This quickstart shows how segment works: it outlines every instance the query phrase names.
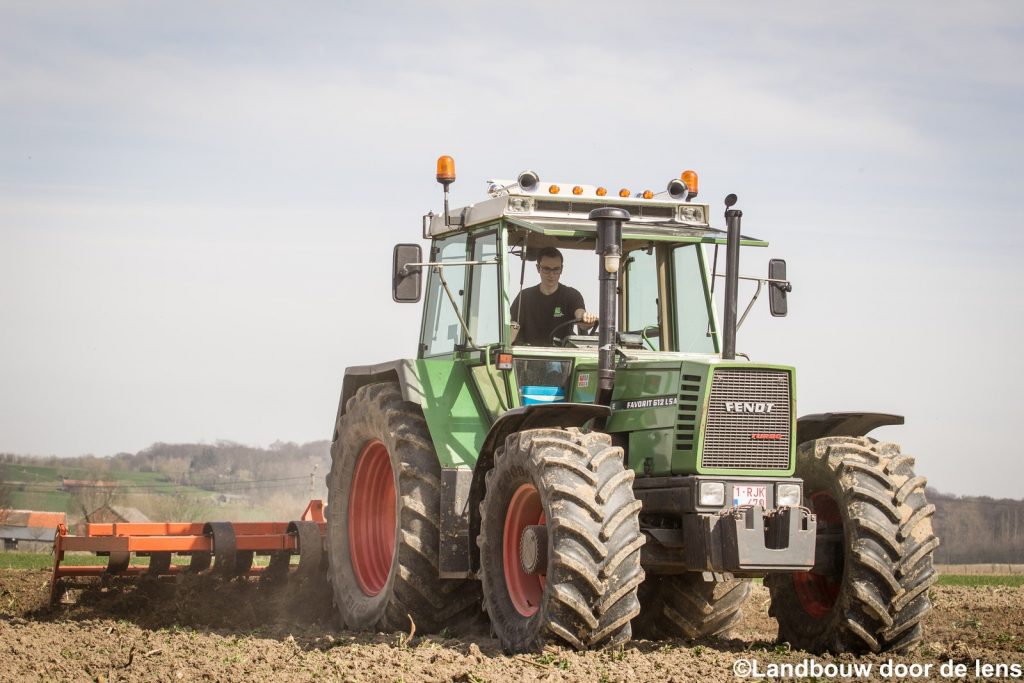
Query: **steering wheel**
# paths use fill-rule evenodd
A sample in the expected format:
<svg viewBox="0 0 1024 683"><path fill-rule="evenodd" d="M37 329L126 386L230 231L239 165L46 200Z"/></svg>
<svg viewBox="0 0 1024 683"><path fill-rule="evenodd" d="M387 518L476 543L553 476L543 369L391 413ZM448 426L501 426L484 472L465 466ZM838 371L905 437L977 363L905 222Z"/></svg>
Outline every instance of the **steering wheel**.
<svg viewBox="0 0 1024 683"><path fill-rule="evenodd" d="M555 326L551 331L549 341L553 343L556 338L560 339L560 337L556 334L564 328L573 325L579 325L586 330L586 334L593 334L598 326L598 321L591 323L584 323L578 319L573 318L562 322Z"/></svg>

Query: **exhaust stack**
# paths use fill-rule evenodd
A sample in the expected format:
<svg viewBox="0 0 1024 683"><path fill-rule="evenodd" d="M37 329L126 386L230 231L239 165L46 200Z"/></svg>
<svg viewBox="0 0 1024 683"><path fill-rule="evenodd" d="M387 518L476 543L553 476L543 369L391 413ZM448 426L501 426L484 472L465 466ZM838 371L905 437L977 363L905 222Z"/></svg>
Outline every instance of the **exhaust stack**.
<svg viewBox="0 0 1024 683"><path fill-rule="evenodd" d="M622 257L622 223L630 220L630 214L625 209L606 207L590 211L589 218L597 223L597 253L600 257L599 262L599 346L598 369L598 390L595 403L606 405L610 405L614 381L615 341L617 326L617 292L618 274Z"/></svg>
<svg viewBox="0 0 1024 683"><path fill-rule="evenodd" d="M725 201L727 208L725 214L727 226L727 265L722 344L721 358L726 359L736 359L736 339L738 300L739 256L741 235L740 230L742 211L730 208L738 201L735 194L729 194Z"/></svg>

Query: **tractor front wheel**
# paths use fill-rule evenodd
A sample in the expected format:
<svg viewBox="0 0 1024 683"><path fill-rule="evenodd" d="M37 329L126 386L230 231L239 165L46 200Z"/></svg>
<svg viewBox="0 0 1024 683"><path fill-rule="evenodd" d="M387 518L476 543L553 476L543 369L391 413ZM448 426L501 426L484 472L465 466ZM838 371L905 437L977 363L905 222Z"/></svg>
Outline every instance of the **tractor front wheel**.
<svg viewBox="0 0 1024 683"><path fill-rule="evenodd" d="M818 561L810 572L768 575L765 580L771 594L770 612L779 622L779 640L812 652L905 652L922 639L921 620L932 610L927 590L937 580L931 555L939 543L932 530L933 505L926 503L924 478L914 475L914 458L901 454L898 446L864 437L827 437L798 446L796 475L804 480L805 502L817 515Z"/></svg>
<svg viewBox="0 0 1024 683"><path fill-rule="evenodd" d="M439 579L438 566L440 497L440 468L420 407L403 400L399 387L392 382L362 386L347 403L345 413L339 417L332 449L332 468L327 480L330 501L327 509L329 573L336 604L345 627L358 630L409 630L411 618L419 630L429 632L470 623L480 610L479 588L475 581Z"/></svg>
<svg viewBox="0 0 1024 683"><path fill-rule="evenodd" d="M512 434L496 453L494 468L486 474L486 493L481 506L480 560L484 602L493 630L507 653L535 651L551 640L579 649L612 647L630 640L630 621L640 610L635 592L645 576L640 566L639 504L632 492L633 472L624 468L622 448L612 447L608 435L597 433L583 434L577 430L539 429Z"/></svg>
<svg viewBox="0 0 1024 683"><path fill-rule="evenodd" d="M680 575L662 575L648 577L638 591L642 612L633 622L633 628L636 635L652 639L681 638L694 640L704 638L725 638L742 617L742 607L750 593L750 581L738 579L705 581L701 573L688 572Z"/></svg>

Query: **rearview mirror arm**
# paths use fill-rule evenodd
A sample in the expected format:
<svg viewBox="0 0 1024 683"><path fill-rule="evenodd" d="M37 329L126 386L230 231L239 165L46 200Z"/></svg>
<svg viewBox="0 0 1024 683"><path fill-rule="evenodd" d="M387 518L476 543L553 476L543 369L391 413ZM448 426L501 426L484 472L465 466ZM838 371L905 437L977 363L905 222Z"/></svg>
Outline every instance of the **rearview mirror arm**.
<svg viewBox="0 0 1024 683"><path fill-rule="evenodd" d="M758 279L757 289L751 299L736 325L737 331L741 328L745 320L761 292L764 284L764 280Z"/></svg>
<svg viewBox="0 0 1024 683"><path fill-rule="evenodd" d="M764 285L767 283L778 286L787 292L792 291L792 284L787 280L783 280L745 276L738 276L739 280L757 281L757 289L751 299L737 323L736 329L739 330L762 291ZM725 274L716 274L716 277L725 277Z"/></svg>

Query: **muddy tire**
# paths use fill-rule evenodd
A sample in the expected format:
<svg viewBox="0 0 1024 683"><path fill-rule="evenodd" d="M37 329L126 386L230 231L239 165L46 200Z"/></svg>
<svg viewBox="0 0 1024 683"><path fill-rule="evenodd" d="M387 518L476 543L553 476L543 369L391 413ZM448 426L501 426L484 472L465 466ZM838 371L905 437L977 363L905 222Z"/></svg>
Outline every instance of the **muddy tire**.
<svg viewBox="0 0 1024 683"><path fill-rule="evenodd" d="M733 579L722 581L704 581L700 573L691 572L678 575L661 575L648 577L638 591L641 608L640 614L633 622L634 636L652 639L664 639L681 638L694 640L705 638L726 638L742 617L742 607L750 593L750 584L747 580Z"/></svg>
<svg viewBox="0 0 1024 683"><path fill-rule="evenodd" d="M633 472L623 467L623 452L604 434L582 434L578 430L538 429L512 434L496 453L494 468L486 474L486 493L481 505L480 558L484 603L494 632L506 653L537 651L550 641L580 649L598 649L619 645L631 639L630 621L640 612L636 592L644 577L640 564L640 549L644 541L639 529L639 504L632 492ZM536 558L532 574L523 567L527 557Z"/></svg>
<svg viewBox="0 0 1024 683"><path fill-rule="evenodd" d="M922 639L922 619L932 610L927 589L937 580L931 555L939 543L932 530L934 507L925 500L925 479L914 475L914 458L900 454L899 446L863 437L828 437L798 446L796 476L803 478L805 504L816 512L819 544L831 534L842 539L832 545L838 552L830 570L819 567L810 572L770 575L764 580L771 593L770 614L779 621L779 640L812 652L906 652Z"/></svg>
<svg viewBox="0 0 1024 683"><path fill-rule="evenodd" d="M331 447L332 467L327 479L329 502L327 510L329 575L335 603L344 626L356 630L409 630L411 618L419 632L434 632L471 622L480 612L479 584L472 580L440 580L438 566L440 495L440 467L420 408L404 400L396 383L380 383L361 387L347 403L345 414L339 417L335 439Z"/></svg>

